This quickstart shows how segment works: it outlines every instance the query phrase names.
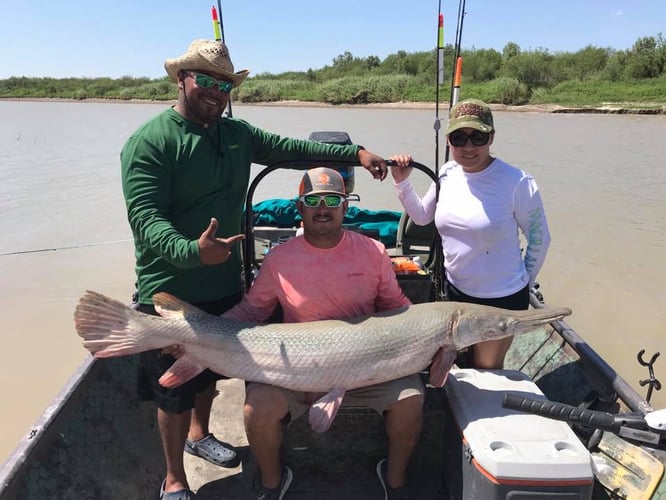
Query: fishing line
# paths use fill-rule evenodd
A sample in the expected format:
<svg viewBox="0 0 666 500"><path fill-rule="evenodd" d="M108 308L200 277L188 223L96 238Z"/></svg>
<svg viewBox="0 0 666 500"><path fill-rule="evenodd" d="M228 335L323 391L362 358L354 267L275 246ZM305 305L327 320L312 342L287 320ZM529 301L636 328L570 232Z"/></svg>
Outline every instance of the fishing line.
<svg viewBox="0 0 666 500"><path fill-rule="evenodd" d="M109 245L121 243L132 242L132 239L125 239L121 240L117 240L102 242L97 242L87 243L51 248L47 248L15 251L0 253L0 257L13 255L30 254L35 253L52 252L57 251L74 249Z"/></svg>
<svg viewBox="0 0 666 500"><path fill-rule="evenodd" d="M437 62L436 67L436 114L434 123L435 137L435 167L434 169L437 180L435 184L436 196L438 202L440 189L439 174L439 132L441 125L439 114L440 87L444 82L444 20L441 6L442 2L439 0L438 5L438 21L436 51ZM432 243L434 249L432 266L433 270L432 277L432 287L435 300L441 300L444 298L446 291L443 286L442 274L444 273L441 236L436 229L434 239Z"/></svg>

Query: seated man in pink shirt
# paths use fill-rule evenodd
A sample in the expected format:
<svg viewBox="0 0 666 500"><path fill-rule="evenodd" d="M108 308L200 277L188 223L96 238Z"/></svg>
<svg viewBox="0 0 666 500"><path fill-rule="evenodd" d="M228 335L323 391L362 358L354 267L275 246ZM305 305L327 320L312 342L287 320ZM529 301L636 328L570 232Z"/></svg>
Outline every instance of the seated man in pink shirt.
<svg viewBox="0 0 666 500"><path fill-rule="evenodd" d="M300 183L297 207L303 219L304 234L272 249L267 255L256 279L243 301L224 314L228 318L262 323L269 318L278 304L282 307L285 322L300 322L331 319L344 319L396 308L410 304L397 281L388 255L382 243L355 232L344 230L342 224L348 204L343 179L337 171L329 168L316 168L307 172ZM388 445L388 457L377 464L377 473L384 490L386 499L406 499L405 470L421 430L424 389L418 373L401 379L346 392L343 404L372 408L384 416ZM250 447L260 470L262 487L258 500L282 499L294 476L288 466L280 464L279 450L282 439L282 421L287 417L294 419L303 414L322 394L303 393L258 383L248 383L244 408L245 428Z"/></svg>

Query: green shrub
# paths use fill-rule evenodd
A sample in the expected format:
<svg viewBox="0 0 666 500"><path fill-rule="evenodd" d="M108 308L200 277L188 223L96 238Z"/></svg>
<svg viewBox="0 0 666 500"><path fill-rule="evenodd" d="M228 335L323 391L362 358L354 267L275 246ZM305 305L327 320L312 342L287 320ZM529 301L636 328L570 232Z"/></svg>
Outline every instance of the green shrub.
<svg viewBox="0 0 666 500"><path fill-rule="evenodd" d="M521 105L529 102L529 91L526 85L515 78L501 77L490 82L491 97L487 101L509 105Z"/></svg>
<svg viewBox="0 0 666 500"><path fill-rule="evenodd" d="M119 94L119 98L123 100L130 100L134 98L134 94L133 89L129 88L125 88L121 90Z"/></svg>

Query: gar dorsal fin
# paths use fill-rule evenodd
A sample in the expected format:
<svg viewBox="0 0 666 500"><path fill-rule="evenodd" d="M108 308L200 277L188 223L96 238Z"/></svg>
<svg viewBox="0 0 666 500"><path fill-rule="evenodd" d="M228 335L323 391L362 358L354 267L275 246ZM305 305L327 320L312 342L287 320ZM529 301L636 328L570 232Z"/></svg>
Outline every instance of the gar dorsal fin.
<svg viewBox="0 0 666 500"><path fill-rule="evenodd" d="M162 317L170 319L177 319L189 321L193 319L202 318L210 315L206 312L166 292L159 292L153 296L153 302L156 310Z"/></svg>

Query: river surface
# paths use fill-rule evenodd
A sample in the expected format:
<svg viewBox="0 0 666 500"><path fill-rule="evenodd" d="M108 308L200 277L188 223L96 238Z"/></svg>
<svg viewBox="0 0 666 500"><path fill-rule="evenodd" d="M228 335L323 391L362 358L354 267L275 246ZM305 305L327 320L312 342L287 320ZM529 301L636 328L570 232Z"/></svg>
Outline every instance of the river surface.
<svg viewBox="0 0 666 500"><path fill-rule="evenodd" d="M120 187L119 150L136 127L164 108L165 104L36 102L0 101L0 313L4 346L0 374L3 413L0 440L0 462L3 462L87 355L73 327L72 314L82 291L92 289L127 302L134 288L133 250ZM497 135L491 153L533 174L542 192L553 240L539 281L547 303L572 307L574 314L566 321L625 378L645 396L637 381L648 377L647 369L639 366L635 355L643 348L647 359L665 347L666 328L666 116L554 114L523 112L496 112ZM435 109L399 109L233 106L233 114L258 126L289 136L306 138L314 130L344 130L354 141L384 156L404 152L411 153L416 160L433 168L435 161ZM400 210L390 179L380 184L358 169L355 186L365 208ZM261 184L255 199L294 196L299 173L273 174ZM655 364L656 375L666 385L666 352ZM413 177L418 189L424 193L430 181L417 171ZM653 395L654 407L666 407L666 389ZM444 152L442 137L439 157L442 164Z"/></svg>

